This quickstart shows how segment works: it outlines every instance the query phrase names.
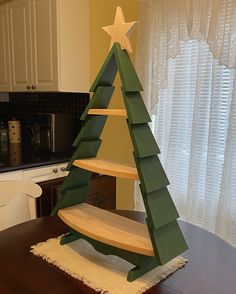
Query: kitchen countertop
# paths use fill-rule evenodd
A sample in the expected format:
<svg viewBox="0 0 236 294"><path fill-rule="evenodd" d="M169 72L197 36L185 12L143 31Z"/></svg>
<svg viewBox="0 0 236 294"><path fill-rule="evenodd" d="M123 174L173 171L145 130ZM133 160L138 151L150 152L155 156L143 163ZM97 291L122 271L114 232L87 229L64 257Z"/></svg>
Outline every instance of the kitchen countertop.
<svg viewBox="0 0 236 294"><path fill-rule="evenodd" d="M0 173L19 170L23 169L43 166L65 162L69 161L73 153L73 151L70 152L60 153L41 152L27 148L22 147L21 144L14 144L9 146L8 150L2 151L0 148Z"/></svg>

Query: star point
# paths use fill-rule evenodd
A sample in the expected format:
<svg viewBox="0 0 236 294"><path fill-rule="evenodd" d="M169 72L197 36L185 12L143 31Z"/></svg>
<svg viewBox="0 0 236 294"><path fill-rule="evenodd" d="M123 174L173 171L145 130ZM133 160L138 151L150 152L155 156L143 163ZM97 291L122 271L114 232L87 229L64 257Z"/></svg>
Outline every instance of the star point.
<svg viewBox="0 0 236 294"><path fill-rule="evenodd" d="M103 27L103 30L111 36L111 40L110 47L111 48L115 42L116 42L120 43L121 47L131 53L132 53L132 49L130 41L128 37L136 26L138 22L136 21L126 23L124 17L121 7L117 7L116 12L114 23L115 24Z"/></svg>

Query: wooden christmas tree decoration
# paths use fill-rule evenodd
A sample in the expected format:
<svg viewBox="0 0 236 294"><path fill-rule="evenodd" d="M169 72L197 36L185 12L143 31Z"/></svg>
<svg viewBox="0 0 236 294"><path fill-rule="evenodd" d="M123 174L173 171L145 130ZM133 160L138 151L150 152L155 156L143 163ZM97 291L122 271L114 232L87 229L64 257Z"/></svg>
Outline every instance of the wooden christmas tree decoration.
<svg viewBox="0 0 236 294"><path fill-rule="evenodd" d="M124 45L116 42L116 37L121 35L117 32L112 40L113 45L103 65L89 91L94 93L81 118L85 122L74 143L76 149L67 167L69 173L62 186L60 192L61 196L52 214L57 214L71 228L70 232L61 239L61 244L65 244L80 238L86 239L98 251L107 255L117 255L136 266L128 272L127 280L132 281L159 265L163 265L187 249L186 243L176 220L179 216L167 188L169 182L158 157L159 149L148 124L151 120L140 93L143 89ZM134 180L139 179L141 192L145 207L147 216L145 225L84 203L89 191L89 183L92 172L100 173ZM101 143L100 136L108 115L117 115L126 117L127 123L133 146L136 168L112 162L95 159ZM114 90L113 83L118 71L120 76L122 85L122 93L126 110L107 109ZM118 18L121 22L120 26L116 23L119 28L126 24L121 16L122 10L118 8ZM130 29L130 25L125 27Z"/></svg>

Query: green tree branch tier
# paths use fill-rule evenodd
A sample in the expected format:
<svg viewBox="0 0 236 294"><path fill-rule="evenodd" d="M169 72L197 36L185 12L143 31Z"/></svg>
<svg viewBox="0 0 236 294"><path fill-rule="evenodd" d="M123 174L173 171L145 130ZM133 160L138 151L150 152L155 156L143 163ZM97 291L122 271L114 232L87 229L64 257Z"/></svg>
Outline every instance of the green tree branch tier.
<svg viewBox="0 0 236 294"><path fill-rule="evenodd" d="M128 272L127 281L133 281L155 267L166 263L186 250L187 245L177 222L179 215L167 187L169 182L158 156L160 151L148 124L151 120L140 93L143 89L129 56L126 50L122 49L119 43L114 43L97 76L91 87L92 97L81 117L83 125L73 145L76 149L67 167L69 173L60 190L60 198L52 214L58 214L71 228L70 232L62 238L61 244L65 244L80 238L84 238L93 245L95 249L103 253L116 255L132 263L135 267ZM146 226L119 216L113 217L111 213L107 213L103 210L85 205L86 199L89 192L89 183L91 175L94 170L103 173L140 180L140 189L146 211ZM136 167L123 166L120 164L98 160L96 156L102 142L100 137L108 115L116 111L95 111L108 109L109 104L113 94L114 88L113 83L117 73L119 73L122 85L121 92L124 100L125 110L121 113L126 117L128 128L133 146L133 154Z"/></svg>

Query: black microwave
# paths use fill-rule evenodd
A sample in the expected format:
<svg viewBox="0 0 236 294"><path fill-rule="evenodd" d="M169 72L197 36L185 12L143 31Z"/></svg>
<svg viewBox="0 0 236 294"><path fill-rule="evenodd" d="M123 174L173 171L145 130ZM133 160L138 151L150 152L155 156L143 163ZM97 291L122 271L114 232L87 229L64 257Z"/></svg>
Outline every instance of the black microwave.
<svg viewBox="0 0 236 294"><path fill-rule="evenodd" d="M75 116L73 113L38 113L34 115L34 121L31 121L26 127L26 132L30 138L31 144L35 149L47 152L56 153L68 152L74 150L72 145L76 135L76 131Z"/></svg>

